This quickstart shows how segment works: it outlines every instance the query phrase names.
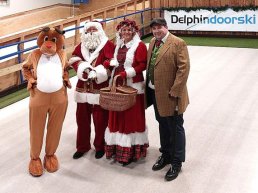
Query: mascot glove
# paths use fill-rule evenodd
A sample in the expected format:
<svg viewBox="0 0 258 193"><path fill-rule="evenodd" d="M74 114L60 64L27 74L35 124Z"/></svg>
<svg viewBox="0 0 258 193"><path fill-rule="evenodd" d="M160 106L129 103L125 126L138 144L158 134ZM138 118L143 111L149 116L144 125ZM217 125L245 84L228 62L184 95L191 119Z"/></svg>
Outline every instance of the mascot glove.
<svg viewBox="0 0 258 193"><path fill-rule="evenodd" d="M128 76L127 75L125 71L123 71L119 73L120 77L124 79Z"/></svg>
<svg viewBox="0 0 258 193"><path fill-rule="evenodd" d="M85 81L86 81L88 80L84 78L83 75L86 71L87 74L88 70L86 69L92 69L92 65L91 67L90 63L86 62L81 62L78 67L77 72L77 76L80 80Z"/></svg>
<svg viewBox="0 0 258 193"><path fill-rule="evenodd" d="M117 60L115 59L111 59L110 62L110 66L115 67L119 66L119 64Z"/></svg>
<svg viewBox="0 0 258 193"><path fill-rule="evenodd" d="M95 70L91 70L93 71L90 71L88 75L88 79L96 79L97 75Z"/></svg>
<svg viewBox="0 0 258 193"><path fill-rule="evenodd" d="M29 78L27 86L27 90L28 90L32 89L35 84L36 86L36 82L38 82L33 78Z"/></svg>
<svg viewBox="0 0 258 193"><path fill-rule="evenodd" d="M71 88L72 87L69 79L69 74L68 70L65 70L63 74L64 87L65 85L67 88Z"/></svg>

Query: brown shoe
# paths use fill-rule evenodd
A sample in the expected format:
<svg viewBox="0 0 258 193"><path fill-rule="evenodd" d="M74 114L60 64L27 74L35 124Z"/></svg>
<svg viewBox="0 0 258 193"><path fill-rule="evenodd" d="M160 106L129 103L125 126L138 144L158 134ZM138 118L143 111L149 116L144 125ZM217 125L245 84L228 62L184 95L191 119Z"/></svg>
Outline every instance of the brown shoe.
<svg viewBox="0 0 258 193"><path fill-rule="evenodd" d="M32 176L37 177L41 176L43 173L43 168L42 163L40 158L36 158L38 159L31 159L29 165L29 172Z"/></svg>
<svg viewBox="0 0 258 193"><path fill-rule="evenodd" d="M54 155L45 155L44 160L44 167L48 172L52 173L58 170L59 166L58 160L56 156Z"/></svg>

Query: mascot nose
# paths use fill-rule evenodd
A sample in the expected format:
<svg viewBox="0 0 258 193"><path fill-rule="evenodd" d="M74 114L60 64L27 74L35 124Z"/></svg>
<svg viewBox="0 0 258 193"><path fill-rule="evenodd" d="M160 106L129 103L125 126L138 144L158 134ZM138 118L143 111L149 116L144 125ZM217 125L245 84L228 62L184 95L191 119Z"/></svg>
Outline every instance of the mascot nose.
<svg viewBox="0 0 258 193"><path fill-rule="evenodd" d="M49 43L46 43L46 47L49 49L53 46Z"/></svg>

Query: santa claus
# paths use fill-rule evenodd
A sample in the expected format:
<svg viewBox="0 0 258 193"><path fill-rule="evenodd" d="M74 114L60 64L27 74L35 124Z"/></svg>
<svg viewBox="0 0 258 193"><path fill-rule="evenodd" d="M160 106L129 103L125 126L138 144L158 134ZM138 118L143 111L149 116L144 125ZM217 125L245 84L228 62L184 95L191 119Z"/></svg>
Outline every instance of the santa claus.
<svg viewBox="0 0 258 193"><path fill-rule="evenodd" d="M112 68L112 63L110 66L110 61L113 56L115 47L113 43L109 41L102 27L101 23L93 21L85 24L83 32L81 36L81 43L75 48L69 61L69 63L77 73L78 80L75 92L75 100L77 103L76 119L78 128L77 133L76 151L73 156L74 159L78 159L91 149L90 137L91 131L91 116L92 114L95 130L95 138L93 143L96 151L95 158L98 159L104 155L104 136L105 130L108 124L108 112L99 106L99 90L104 87L108 86L110 68Z"/></svg>

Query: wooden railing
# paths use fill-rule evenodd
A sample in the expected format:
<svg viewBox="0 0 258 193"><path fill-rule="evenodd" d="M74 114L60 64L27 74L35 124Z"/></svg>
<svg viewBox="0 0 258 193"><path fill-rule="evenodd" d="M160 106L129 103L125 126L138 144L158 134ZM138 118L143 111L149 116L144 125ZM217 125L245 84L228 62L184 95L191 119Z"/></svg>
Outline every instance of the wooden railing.
<svg viewBox="0 0 258 193"><path fill-rule="evenodd" d="M99 9L94 11L88 12L87 13L53 22L48 25L50 27L58 27L61 29L71 30L74 34L66 39L66 50L69 58L74 48L80 41L80 25L87 20L101 19L105 20L104 29L109 38L113 40L115 33L115 28L118 22L125 18L131 18L135 20L142 30L142 34L147 34L151 31L148 27L151 18L162 16L160 11L152 11L164 7L218 7L227 5L230 6L258 6L258 0L215 0L211 1L203 0L141 0L132 0L126 2ZM28 41L30 41L36 38L40 30L39 27L37 28L21 32L20 33L3 38L0 37L0 54L1 52L1 47L12 44L17 47L17 51L14 56L2 59L0 55L0 92L13 86L17 86L23 82L23 77L20 71L21 69L21 62L27 57L29 49L24 49L24 44ZM137 11L145 10L150 9L150 10L137 13ZM203 35L208 35L204 31ZM116 18L114 19L108 19L110 18Z"/></svg>
<svg viewBox="0 0 258 193"><path fill-rule="evenodd" d="M82 23L88 20L100 19L106 21L103 27L110 40L115 38L115 30L117 23L125 18L129 18L134 19L142 30L143 35L149 32L147 27L151 19L152 12L150 9L150 0L131 0L131 1L114 5L94 11L69 18L65 19L61 21L51 23L48 27L58 27L61 29L65 29L73 33L73 35L65 39L65 43L66 51L69 58L74 48L80 41L80 28L82 27ZM24 44L29 41L33 41L38 36L40 29L36 28L13 35L0 39L0 50L7 45L17 46L17 52L10 54L16 57L10 59L0 56L0 88L0 92L4 90L13 86L21 84L23 81L23 77L20 71L21 69L21 64L27 56L30 49L25 49ZM35 49L36 45L31 48Z"/></svg>
<svg viewBox="0 0 258 193"><path fill-rule="evenodd" d="M244 7L249 6L258 6L258 1L256 0L152 0L152 8L169 7L214 7L233 6L240 6Z"/></svg>

